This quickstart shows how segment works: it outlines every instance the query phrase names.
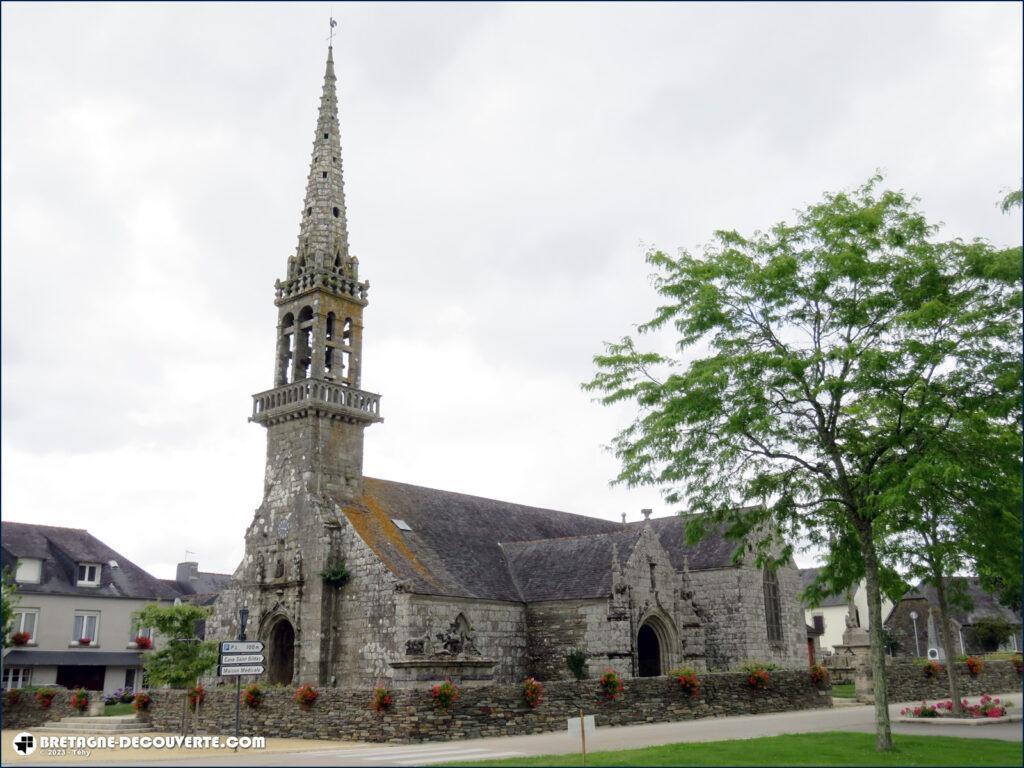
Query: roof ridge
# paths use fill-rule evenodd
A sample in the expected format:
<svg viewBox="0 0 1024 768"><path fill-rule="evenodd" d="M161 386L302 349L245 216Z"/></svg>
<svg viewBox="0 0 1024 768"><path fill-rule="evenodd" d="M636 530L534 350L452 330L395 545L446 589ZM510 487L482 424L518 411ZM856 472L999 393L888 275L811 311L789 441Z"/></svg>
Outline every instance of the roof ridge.
<svg viewBox="0 0 1024 768"><path fill-rule="evenodd" d="M30 523L7 520L3 520L1 524L5 526L8 525L23 526L33 528L44 528L48 529L81 532L87 533L88 535L92 536L87 529L36 523Z"/></svg>
<svg viewBox="0 0 1024 768"><path fill-rule="evenodd" d="M503 546L506 544L512 545L544 543L553 542L605 537L617 534L626 533L632 533L638 539L643 529L631 530L624 530L620 529L597 533L534 539L503 542L498 542L499 546Z"/></svg>
<svg viewBox="0 0 1024 768"><path fill-rule="evenodd" d="M545 507L539 507L506 500L431 487L398 481L364 476L363 480L403 486L472 499L497 503L548 513L553 513L602 522L617 526L622 524L599 517Z"/></svg>

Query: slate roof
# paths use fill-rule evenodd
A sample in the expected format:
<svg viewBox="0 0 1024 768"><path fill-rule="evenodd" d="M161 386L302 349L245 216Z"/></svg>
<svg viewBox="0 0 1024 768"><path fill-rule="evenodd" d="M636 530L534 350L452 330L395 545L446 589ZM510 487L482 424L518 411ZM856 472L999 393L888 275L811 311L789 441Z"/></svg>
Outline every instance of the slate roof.
<svg viewBox="0 0 1024 768"><path fill-rule="evenodd" d="M202 606L212 605L221 592L229 585L232 579L232 575L194 570L190 579L166 579L160 580L179 593L183 601Z"/></svg>
<svg viewBox="0 0 1024 768"><path fill-rule="evenodd" d="M0 528L0 559L5 567L16 568L17 558L37 558L43 560L40 584L18 583L19 592L31 594L75 595L79 596L173 600L179 593L162 581L154 577L83 529L78 529L3 521ZM99 563L101 570L99 587L77 587L77 563ZM111 561L118 563L116 568L111 565Z"/></svg>
<svg viewBox="0 0 1024 768"><path fill-rule="evenodd" d="M414 593L521 602L525 601L599 597L611 594L611 549L614 542L623 563L628 557L644 523L623 524L607 520L371 478L364 478L364 494L358 502L344 506L341 512L378 557ZM711 535L695 547L683 546L683 519L674 516L649 521L679 570L688 556L691 569L728 567L736 543L723 541L720 535ZM403 520L411 530L404 531L395 526L394 519Z"/></svg>
<svg viewBox="0 0 1024 768"><path fill-rule="evenodd" d="M624 562L632 551L641 529L631 526L626 530L594 535L525 542L511 542L501 544L524 603L549 600L599 598L611 594L611 570L613 543L616 547L619 561Z"/></svg>
<svg viewBox="0 0 1024 768"><path fill-rule="evenodd" d="M799 570L801 592L809 586L819 574L821 570L820 568L805 568ZM820 604L813 607L848 607L848 602L845 594L829 595L823 599Z"/></svg>
<svg viewBox="0 0 1024 768"><path fill-rule="evenodd" d="M973 577L953 577L947 580L953 583L956 588L962 589L972 604L971 609L965 609L950 601L950 618L962 626L972 625L983 616L998 616L1013 624L1020 625L1022 621L1021 614L1008 608L999 602L997 598L982 587L978 578ZM933 606L938 607L938 599L936 589L930 585L919 585L904 594L900 600L925 599Z"/></svg>

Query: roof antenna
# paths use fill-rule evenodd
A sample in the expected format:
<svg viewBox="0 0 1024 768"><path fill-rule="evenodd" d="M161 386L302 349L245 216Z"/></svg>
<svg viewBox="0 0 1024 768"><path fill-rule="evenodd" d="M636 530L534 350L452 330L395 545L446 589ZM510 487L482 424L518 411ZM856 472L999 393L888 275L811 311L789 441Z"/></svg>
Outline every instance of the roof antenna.
<svg viewBox="0 0 1024 768"><path fill-rule="evenodd" d="M191 555L195 557L196 553L192 551L186 549L185 552L185 557L186 561L190 560L189 556Z"/></svg>

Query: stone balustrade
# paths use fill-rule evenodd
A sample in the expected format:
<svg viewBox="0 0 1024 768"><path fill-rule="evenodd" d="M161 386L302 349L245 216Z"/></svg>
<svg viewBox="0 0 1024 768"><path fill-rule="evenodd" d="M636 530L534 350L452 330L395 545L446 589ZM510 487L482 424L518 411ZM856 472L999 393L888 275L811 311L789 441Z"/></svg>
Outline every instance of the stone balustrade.
<svg viewBox="0 0 1024 768"><path fill-rule="evenodd" d="M369 283L341 276L334 272L319 270L305 273L284 281L275 282L276 303L280 303L291 299L306 292L318 289L328 290L339 295L350 296L365 305L369 288Z"/></svg>
<svg viewBox="0 0 1024 768"><path fill-rule="evenodd" d="M350 420L374 422L382 420L380 413L380 395L318 379L305 379L254 395L251 421L266 423L300 410L314 407Z"/></svg>

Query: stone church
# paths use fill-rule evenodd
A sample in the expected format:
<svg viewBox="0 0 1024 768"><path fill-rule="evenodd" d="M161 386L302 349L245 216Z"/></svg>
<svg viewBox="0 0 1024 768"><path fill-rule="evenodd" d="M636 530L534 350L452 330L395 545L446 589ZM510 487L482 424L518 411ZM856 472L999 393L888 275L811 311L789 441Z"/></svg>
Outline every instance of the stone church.
<svg viewBox="0 0 1024 768"><path fill-rule="evenodd" d="M380 396L362 389L363 321L369 286L349 248L333 56L329 49L297 246L282 280L275 282L277 321L272 388L255 395L251 420L268 430L264 497L245 535L245 555L228 588L219 595L207 636L232 640L238 633L238 608L249 608L248 638L266 641L268 682L363 685L384 681L397 688L450 677L464 683L517 682L531 674L545 681L569 676L565 655L582 649L591 676L611 667L628 677L664 674L675 665L718 670L755 658L795 667L807 664L807 637L797 569L791 565L772 571L731 563L735 543L713 535L695 546L686 546L680 517L616 522L363 476L363 430L382 421Z"/></svg>

